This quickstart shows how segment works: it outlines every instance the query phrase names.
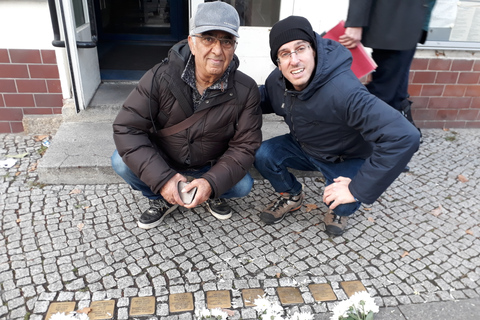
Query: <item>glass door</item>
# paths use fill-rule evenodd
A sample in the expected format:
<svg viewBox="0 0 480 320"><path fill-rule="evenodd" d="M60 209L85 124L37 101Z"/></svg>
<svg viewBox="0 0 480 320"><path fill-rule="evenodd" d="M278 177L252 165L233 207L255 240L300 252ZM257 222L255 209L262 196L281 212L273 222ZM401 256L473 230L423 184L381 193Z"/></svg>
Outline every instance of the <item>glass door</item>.
<svg viewBox="0 0 480 320"><path fill-rule="evenodd" d="M165 58L172 45L188 36L188 8L187 0L96 0L97 23L99 35L98 47L99 51L99 62L103 80L119 80L123 79L132 80L139 79L146 71Z"/></svg>

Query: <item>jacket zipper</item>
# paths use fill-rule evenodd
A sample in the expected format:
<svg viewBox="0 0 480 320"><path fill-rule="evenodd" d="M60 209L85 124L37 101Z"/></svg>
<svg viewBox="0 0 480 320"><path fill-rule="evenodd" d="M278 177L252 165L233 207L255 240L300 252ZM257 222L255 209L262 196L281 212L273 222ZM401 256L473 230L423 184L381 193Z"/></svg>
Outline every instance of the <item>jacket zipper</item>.
<svg viewBox="0 0 480 320"><path fill-rule="evenodd" d="M287 106L289 114L291 126L292 128L292 133L295 138L295 139L298 143L298 140L296 134L296 130L295 125L293 119L293 112L294 99L297 97L293 94L290 94L290 98L291 100L289 105ZM285 100L287 96L287 90L285 90Z"/></svg>

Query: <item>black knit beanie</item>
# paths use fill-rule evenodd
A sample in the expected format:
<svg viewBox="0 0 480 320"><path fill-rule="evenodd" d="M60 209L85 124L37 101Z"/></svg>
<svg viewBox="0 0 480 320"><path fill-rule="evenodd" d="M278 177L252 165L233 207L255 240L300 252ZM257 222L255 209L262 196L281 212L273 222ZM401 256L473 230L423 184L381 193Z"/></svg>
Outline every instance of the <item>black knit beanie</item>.
<svg viewBox="0 0 480 320"><path fill-rule="evenodd" d="M306 18L298 16L290 16L275 23L272 28L269 37L271 51L270 53L273 64L277 65L277 54L280 47L286 43L296 40L303 40L308 41L311 45L313 50L316 51L316 37L311 25Z"/></svg>

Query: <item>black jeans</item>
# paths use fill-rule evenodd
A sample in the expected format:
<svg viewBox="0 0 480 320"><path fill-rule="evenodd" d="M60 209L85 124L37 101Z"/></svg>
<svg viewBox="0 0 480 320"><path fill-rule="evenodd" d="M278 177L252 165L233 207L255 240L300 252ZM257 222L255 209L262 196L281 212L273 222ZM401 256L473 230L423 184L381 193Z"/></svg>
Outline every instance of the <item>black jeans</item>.
<svg viewBox="0 0 480 320"><path fill-rule="evenodd" d="M415 53L416 48L413 49L400 51L394 50L373 49L372 56L378 66L376 70L372 74L372 81L366 86L369 92L373 94L397 110L402 112L405 105L405 100L409 97L408 90L409 73L411 64Z"/></svg>

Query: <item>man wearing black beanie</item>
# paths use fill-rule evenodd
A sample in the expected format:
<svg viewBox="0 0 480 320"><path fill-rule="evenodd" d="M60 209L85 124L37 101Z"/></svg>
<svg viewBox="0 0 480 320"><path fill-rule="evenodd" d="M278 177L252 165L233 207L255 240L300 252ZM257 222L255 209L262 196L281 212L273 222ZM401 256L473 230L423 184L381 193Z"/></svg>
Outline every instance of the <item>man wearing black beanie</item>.
<svg viewBox="0 0 480 320"><path fill-rule="evenodd" d="M311 46L314 52L316 49L316 38L315 33L312 28L310 23L305 18L297 16L290 16L277 23L270 33L269 39L271 51L270 50L270 55L273 63L278 66L277 61L277 53L280 47L285 43L295 40L304 40L308 42Z"/></svg>
<svg viewBox="0 0 480 320"><path fill-rule="evenodd" d="M270 33L271 60L277 67L268 77L264 86L260 86L263 113L274 113L283 117L290 130L288 134L264 141L256 154L255 167L272 185L278 194L273 202L264 209L260 215L261 220L268 224L281 222L287 214L302 207L304 196L302 185L288 169L319 171L325 176L326 185L322 200L328 208L324 218L327 234L337 236L344 234L348 219L360 206L362 202L372 204L402 172L419 145L419 132L408 120L385 103L368 92L351 71L352 58L350 52L337 42L322 38L312 30L311 24L303 17L291 16L276 23Z"/></svg>

